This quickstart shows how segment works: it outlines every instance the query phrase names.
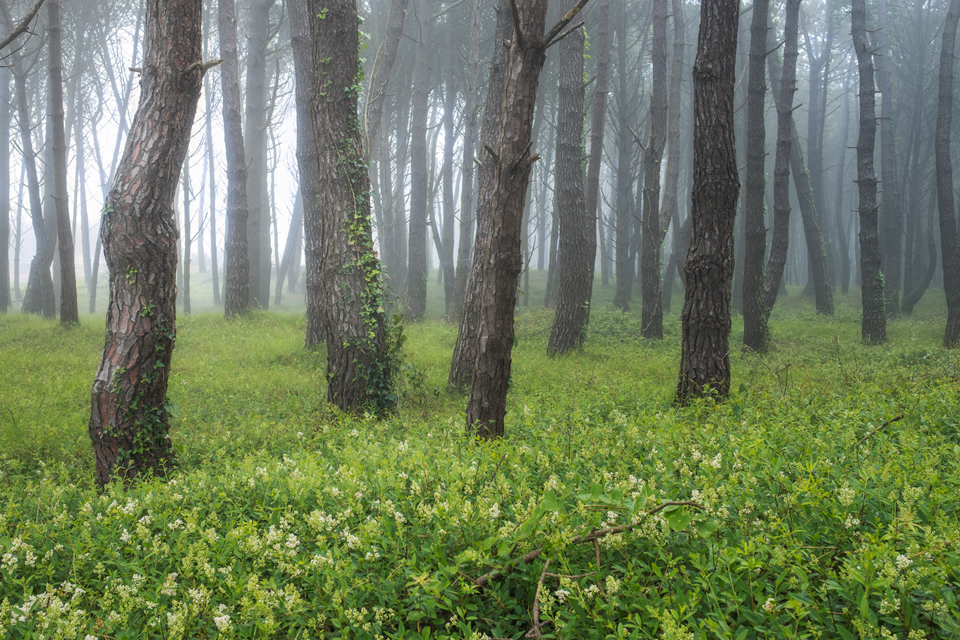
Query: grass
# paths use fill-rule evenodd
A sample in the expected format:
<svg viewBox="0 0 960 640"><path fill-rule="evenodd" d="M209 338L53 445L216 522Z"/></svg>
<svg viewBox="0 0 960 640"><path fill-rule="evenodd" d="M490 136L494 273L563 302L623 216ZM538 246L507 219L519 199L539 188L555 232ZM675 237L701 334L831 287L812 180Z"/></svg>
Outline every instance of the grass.
<svg viewBox="0 0 960 640"><path fill-rule="evenodd" d="M912 317L890 323L888 344L870 348L859 341L858 297L839 297L834 318L819 317L796 290L780 301L772 319L775 350L763 359L732 349L733 395L725 404L704 401L682 410L671 405L678 367L681 295L675 294L662 343L638 339L638 318L609 308L612 290L598 288L587 347L559 360L545 356L552 314L539 308L543 279L534 272L529 307L520 309L505 439L478 447L463 437L465 397L448 391L444 382L457 329L442 320L442 293L432 280L426 321L408 328L407 364L398 414L382 420L337 415L322 403L324 354L302 350L305 320L292 301L288 313L262 312L227 322L215 311L180 317L170 385L179 468L170 479L96 495L87 430L90 388L103 340L102 317L85 317L76 329L17 314L0 317L0 635L9 637L194 638L230 637L435 638L521 637L534 627L534 602L544 638L958 638L960 439L960 357L941 348L943 296L931 291ZM633 522L642 526L600 539L598 548L571 542L577 534ZM692 501L704 507L673 507L643 515L668 501ZM529 564L510 561L537 548L544 552ZM512 568L480 589L481 575ZM740 344L742 324L735 320L731 345Z"/></svg>

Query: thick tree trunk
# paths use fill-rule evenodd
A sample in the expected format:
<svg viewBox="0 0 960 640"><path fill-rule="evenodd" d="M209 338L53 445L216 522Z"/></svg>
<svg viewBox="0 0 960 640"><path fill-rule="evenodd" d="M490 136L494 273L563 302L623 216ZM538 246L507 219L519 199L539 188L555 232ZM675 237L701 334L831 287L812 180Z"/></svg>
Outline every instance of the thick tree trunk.
<svg viewBox="0 0 960 640"><path fill-rule="evenodd" d="M48 70L50 86L50 100L53 135L52 140L54 187L60 267L60 312L62 325L70 325L79 323L76 282L76 270L74 262L74 243L70 222L67 189L67 154L64 115L62 65L60 0L49 0L46 4L48 32Z"/></svg>
<svg viewBox="0 0 960 640"><path fill-rule="evenodd" d="M412 322L421 320L426 308L427 266L427 249L426 245L428 194L427 143L428 105L432 64L435 54L431 49L431 35L433 28L433 0L419 0L418 10L420 18L420 40L417 45L413 84L410 162L411 170L409 239L409 258L406 288L406 304L407 316Z"/></svg>
<svg viewBox="0 0 960 640"><path fill-rule="evenodd" d="M865 0L853 0L851 16L853 41L858 60L859 76L859 138L857 148L861 263L862 285L862 339L870 343L880 343L886 341L886 319L884 307L883 280L878 231L877 181L874 170L874 155L876 128L874 69L872 59L872 49L866 38L866 11Z"/></svg>
<svg viewBox="0 0 960 640"><path fill-rule="evenodd" d="M474 204L474 170L476 147L476 129L479 88L479 52L481 16L483 5L482 0L475 0L469 4L468 22L470 26L470 36L468 58L467 85L465 96L461 200L460 215L459 244L456 268L456 280L452 307L448 312L448 320L458 321L462 316L473 256L473 232L477 216Z"/></svg>
<svg viewBox="0 0 960 640"><path fill-rule="evenodd" d="M642 300L641 323L641 335L646 338L663 339L663 330L661 286L661 250L662 236L660 222L660 174L667 127L666 29L667 13L667 0L653 0L653 28L651 117L650 139L644 155L643 216L643 227L641 263L641 292Z"/></svg>
<svg viewBox="0 0 960 640"><path fill-rule="evenodd" d="M361 140L355 85L358 67L358 38L359 20L353 0L309 0L307 4L311 37L314 83L310 108L319 188L316 203L318 237L324 240L317 248L322 323L327 335L327 400L342 411L386 410L393 406L392 366L389 359L381 264L373 247L369 181Z"/></svg>
<svg viewBox="0 0 960 640"><path fill-rule="evenodd" d="M318 147L312 122L312 108L313 91L317 81L314 77L313 44L311 40L310 19L307 0L292 0L289 4L292 46L296 79L297 143L297 156L299 172L299 185L303 206L303 237L304 241L307 327L305 337L305 348L315 348L326 339L320 264L323 242L321 232L320 187Z"/></svg>
<svg viewBox="0 0 960 640"><path fill-rule="evenodd" d="M454 348L448 382L454 388L464 388L470 383L477 354L481 296L484 275L482 253L487 240L490 223L490 208L493 197L495 161L487 150L482 153L483 160L478 171L477 226L471 271L459 325L457 340ZM481 131L481 143L484 148L496 149L503 114L502 103L509 43L513 27L510 9L510 0L499 0L493 52L490 68Z"/></svg>
<svg viewBox="0 0 960 640"><path fill-rule="evenodd" d="M175 454L168 436L166 391L176 331L175 285L177 232L173 216L173 203L179 173L186 155L205 68L201 59L201 0L171 0L165 3L147 3L145 60L140 103L128 137L125 150L105 206L101 234L110 277L110 297L104 350L93 387L89 432L95 453L98 485L103 486L118 476L126 482L154 473L162 475Z"/></svg>
<svg viewBox="0 0 960 640"><path fill-rule="evenodd" d="M581 162L581 150L583 141L584 99L583 72L584 35L582 29L576 29L559 42L559 92L556 147L555 189L558 193L560 232L558 243L559 278L557 309L547 348L548 355L561 355L584 344L589 319L596 251L596 230L595 217L586 210ZM565 0L563 7L564 12L575 6L575 0Z"/></svg>
<svg viewBox="0 0 960 640"><path fill-rule="evenodd" d="M480 306L480 323L476 338L476 353L466 414L466 432L488 439L503 436L507 392L510 378L511 356L514 339L514 310L516 303L518 280L522 266L521 231L523 208L531 165L539 157L530 153L531 134L539 75L544 63L549 40L543 41L547 0L517 0L509 4L513 11L514 29L508 58L501 102L502 114L496 146L491 154L494 171L488 233L481 254L483 273Z"/></svg>
<svg viewBox="0 0 960 640"><path fill-rule="evenodd" d="M225 316L229 318L247 312L250 308L250 260L248 242L247 165L245 158L243 133L240 110L239 66L238 61L236 20L234 0L219 0L219 19L220 51L224 61L220 70L224 127L224 142L227 167L227 197L225 263L226 276L224 296L225 300Z"/></svg>
<svg viewBox="0 0 960 640"><path fill-rule="evenodd" d="M769 0L754 0L750 34L749 70L747 106L747 155L744 202L744 231L745 241L743 271L743 288L744 346L758 353L766 353L768 342L767 317L764 306L764 262L766 251L766 233L764 200L765 178L764 165L765 155L765 126L764 107L766 91L766 67Z"/></svg>
<svg viewBox="0 0 960 640"><path fill-rule="evenodd" d="M729 338L731 326L731 285L733 273L734 223L740 186L738 177L734 139L734 96L739 4L736 0L704 0L702 4L697 57L693 70L694 90L694 165L692 205L692 240L685 267L686 287L682 323L681 360L676 400L681 405L696 397L710 395L727 398L730 385Z"/></svg>
<svg viewBox="0 0 960 640"><path fill-rule="evenodd" d="M944 27L940 58L938 109L935 137L937 188L944 286L947 303L947 318L944 336L944 345L949 348L960 347L960 248L957 231L950 138L954 95L953 90L957 26L960 15L960 0L951 0Z"/></svg>

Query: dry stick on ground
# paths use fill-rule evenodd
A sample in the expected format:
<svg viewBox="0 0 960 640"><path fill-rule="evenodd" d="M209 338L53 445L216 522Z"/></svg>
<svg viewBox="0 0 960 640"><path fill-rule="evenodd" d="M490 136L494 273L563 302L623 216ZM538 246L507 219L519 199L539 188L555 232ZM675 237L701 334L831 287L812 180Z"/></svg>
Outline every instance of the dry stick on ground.
<svg viewBox="0 0 960 640"><path fill-rule="evenodd" d="M483 587L499 577L511 572L520 564L529 563L541 555L544 549L541 547L509 562L501 568L487 573L474 580L476 586ZM641 526L644 522L636 522L627 525L623 525L592 531L588 534L575 536L569 543L576 544L595 541L610 535L626 532ZM690 501L667 501L644 515L651 516L670 506L690 506L703 511L707 510L703 505Z"/></svg>
<svg viewBox="0 0 960 640"><path fill-rule="evenodd" d="M862 437L858 444L861 444L869 438L891 424L899 421L904 418L904 414L899 414L899 415L883 423L879 426Z"/></svg>
<svg viewBox="0 0 960 640"><path fill-rule="evenodd" d="M548 557L545 563L539 580L535 594L533 608L533 626L525 635L526 638L541 638L542 636L540 629L541 624L539 620L539 597L551 561Z"/></svg>

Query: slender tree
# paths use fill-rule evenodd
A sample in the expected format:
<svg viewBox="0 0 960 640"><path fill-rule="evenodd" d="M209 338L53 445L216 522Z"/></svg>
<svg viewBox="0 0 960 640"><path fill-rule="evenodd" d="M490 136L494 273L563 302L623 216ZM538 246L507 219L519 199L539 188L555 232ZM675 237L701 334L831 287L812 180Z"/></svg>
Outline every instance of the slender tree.
<svg viewBox="0 0 960 640"><path fill-rule="evenodd" d="M173 217L173 202L207 65L202 62L201 0L173 0L146 4L146 40L140 103L130 129L125 151L105 205L101 234L110 277L110 294L104 350L92 389L92 407L89 429L96 460L97 483L100 487L120 476L126 483L144 475L161 474L174 454L168 434L166 391L176 332L176 226Z"/></svg>
<svg viewBox="0 0 960 640"><path fill-rule="evenodd" d="M676 401L682 405L695 397L712 394L724 399L728 396L730 383L729 340L731 325L731 286L733 273L734 223L740 186L737 168L734 138L734 116L735 60L737 47L739 4L738 0L704 0L701 5L701 18L696 61L693 70L694 92L694 165L692 199L692 239L685 266L686 286L682 322L681 359Z"/></svg>
<svg viewBox="0 0 960 640"><path fill-rule="evenodd" d="M956 41L957 28L960 17L960 0L951 0L944 27L940 57L938 105L935 142L937 189L944 285L947 302L947 318L943 344L950 349L960 346L960 242L957 231L950 138L954 95L953 91Z"/></svg>
<svg viewBox="0 0 960 640"><path fill-rule="evenodd" d="M853 43L857 55L859 72L859 137L857 148L861 264L862 286L862 339L870 343L880 343L886 341L886 321L883 291L883 276L880 270L881 258L878 231L877 183L874 167L874 152L877 123L875 105L874 69L872 59L872 48L867 41L866 30L866 9L865 0L853 0L851 14Z"/></svg>
<svg viewBox="0 0 960 640"><path fill-rule="evenodd" d="M0 68L0 313L7 313L11 304L10 291L10 274L9 270L10 260L10 188L11 184L10 173L11 138L10 133L11 120L10 97L10 72L8 68Z"/></svg>
<svg viewBox="0 0 960 640"><path fill-rule="evenodd" d="M586 180L586 208L589 219L595 221L602 241L605 230L604 223L598 213L600 209L600 173L604 154L603 148L606 120L606 105L609 82L609 65L611 54L611 36L609 26L609 10L610 0L599 0L597 26L597 62L591 113L590 146L590 154ZM606 255L601 255L602 286L608 286L610 262Z"/></svg>
<svg viewBox="0 0 960 640"><path fill-rule="evenodd" d="M891 76L891 61L892 53L888 36L889 31L887 0L879 0L877 5L879 29L876 33L878 47L877 56L877 73L881 95L881 116L879 121L881 148L882 214L885 233L883 260L885 311L888 317L895 318L900 314L900 292L902 280L903 234L903 215L899 185L894 133L896 124Z"/></svg>

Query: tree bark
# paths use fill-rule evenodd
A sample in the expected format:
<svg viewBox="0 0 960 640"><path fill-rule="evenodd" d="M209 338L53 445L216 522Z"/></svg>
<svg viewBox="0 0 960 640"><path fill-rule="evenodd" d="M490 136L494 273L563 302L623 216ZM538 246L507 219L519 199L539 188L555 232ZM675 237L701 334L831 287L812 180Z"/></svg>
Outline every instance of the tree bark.
<svg viewBox="0 0 960 640"><path fill-rule="evenodd" d="M633 182L634 144L629 127L634 118L635 109L631 97L637 93L637 89L629 79L629 72L627 66L626 18L623 14L616 28L618 63L618 88L617 99L619 119L617 141L618 153L616 171L615 263L616 288L612 305L625 312L629 312L634 275L631 251L631 233L634 204L632 188Z"/></svg>
<svg viewBox="0 0 960 640"><path fill-rule="evenodd" d="M369 98L365 101L364 112L364 146L372 158L379 136L387 89L396 59L403 28L409 0L391 0L385 35L377 51L372 70L368 92ZM291 13L291 27L293 27L293 17Z"/></svg>
<svg viewBox="0 0 960 640"><path fill-rule="evenodd" d="M661 284L661 250L662 236L660 222L660 174L667 127L666 31L667 11L666 0L653 0L652 86L650 116L651 122L649 143L644 154L643 212L643 226L641 262L641 335L646 338L663 339L663 330Z"/></svg>
<svg viewBox="0 0 960 640"><path fill-rule="evenodd" d="M883 263L885 310L888 317L895 318L900 314L900 292L902 281L902 258L904 238L903 229L903 214L897 174L895 142L895 119L893 101L890 62L892 51L888 42L887 0L879 0L877 8L879 20L877 35L878 48L877 67L881 97L880 137L881 143L881 181L883 188L881 204L885 230Z"/></svg>
<svg viewBox="0 0 960 640"><path fill-rule="evenodd" d="M12 152L10 130L11 123L10 94L10 72L8 68L0 68L0 313L7 313L11 305L10 290L10 274L9 270L10 260L9 250L10 246L10 156ZM19 245L19 236L15 239Z"/></svg>
<svg viewBox="0 0 960 640"><path fill-rule="evenodd" d="M224 61L220 71L224 128L224 141L227 169L227 197L225 262L226 276L224 296L225 300L225 314L227 318L246 313L250 308L250 261L248 242L247 166L245 157L243 131L240 110L240 94L236 20L234 0L219 0L219 21L220 51Z"/></svg>
<svg viewBox="0 0 960 640"><path fill-rule="evenodd" d="M353 0L309 0L307 4L312 44L313 76L311 111L312 139L317 160L318 193L315 201L318 237L324 239L317 249L322 322L327 337L327 401L343 411L355 413L366 410L381 411L391 408L394 402L392 377L393 369L389 359L382 267L373 246L369 180L362 144L357 100L358 42L359 18Z"/></svg>
<svg viewBox="0 0 960 640"><path fill-rule="evenodd" d="M453 388L464 388L470 384L477 355L478 334L480 326L480 306L484 275L483 248L486 244L490 223L490 207L493 197L495 161L488 151L484 151L478 174L478 191L476 212L477 226L470 277L460 318L457 340L454 348L448 382ZM510 0L500 0L497 11L493 53L491 61L481 131L481 143L484 148L494 149L498 142L500 126L503 115L502 103L508 53L513 26L510 8Z"/></svg>
<svg viewBox="0 0 960 640"><path fill-rule="evenodd" d="M453 55L453 28L449 12L446 17L446 42L449 58L446 65L444 81L444 99L442 125L444 132L443 161L440 172L440 179L442 191L443 226L440 235L439 257L444 289L445 315L448 319L452 319L456 279L454 258L455 198L453 180L454 149L456 141L454 133L454 114L456 110L457 96L455 72L459 63Z"/></svg>
<svg viewBox="0 0 960 640"><path fill-rule="evenodd" d="M953 90L957 26L960 15L960 0L951 0L943 31L940 62L937 123L935 133L935 145L937 188L944 286L947 303L947 318L944 336L944 346L948 348L960 347L960 247L957 230L950 139L954 94Z"/></svg>
<svg viewBox="0 0 960 640"><path fill-rule="evenodd" d="M766 251L766 233L764 200L765 178L764 166L765 154L765 117L767 33L769 20L769 0L754 0L750 34L749 69L747 107L747 155L744 202L744 232L745 240L743 274L743 290L744 346L758 353L767 352L769 334L764 304L764 262Z"/></svg>
<svg viewBox="0 0 960 640"><path fill-rule="evenodd" d="M162 475L175 454L168 436L166 392L176 331L176 227L172 212L177 180L189 145L190 133L206 67L201 60L201 0L171 0L165 3L147 3L145 58L140 103L130 129L126 147L105 206L101 234L110 277L110 297L104 350L92 390L92 406L89 430L96 458L97 484L101 487L118 477L126 483L150 474Z"/></svg>
<svg viewBox="0 0 960 640"><path fill-rule="evenodd" d="M734 115L735 61L737 46L739 3L735 0L704 0L702 4L697 57L693 70L694 90L694 165L692 205L692 240L685 267L686 285L682 324L681 360L676 402L683 405L696 397L712 394L724 400L728 395L730 383L729 340L731 325L731 285L733 273L734 224L740 185L737 169L734 135Z"/></svg>
<svg viewBox="0 0 960 640"><path fill-rule="evenodd" d="M588 216L594 223L595 228L594 235L603 241L605 229L600 214L600 175L603 156L603 148L606 118L606 105L609 81L609 64L611 53L611 46L609 24L609 10L610 0L600 0L598 8L597 39L597 56L596 77L592 102L589 164L587 169L586 190L586 204ZM609 261L604 250L601 256L601 270L602 286L608 286L609 276Z"/></svg>
<svg viewBox="0 0 960 640"><path fill-rule="evenodd" d="M858 61L859 77L859 138L857 148L861 263L862 285L862 337L864 341L875 344L886 341L886 319L884 307L883 280L878 231L877 181L874 170L874 155L876 128L874 69L872 59L872 48L866 40L866 11L865 0L853 0L851 16L853 41Z"/></svg>
<svg viewBox="0 0 960 640"><path fill-rule="evenodd" d="M558 210L560 225L558 244L559 280L557 308L546 351L550 356L562 355L584 344L589 319L596 253L596 218L587 212L584 193L581 151L583 141L584 101L584 34L582 29L576 29L559 42L559 92L556 146L555 189L558 193ZM561 8L566 11L575 6L577 0L566 0Z"/></svg>

